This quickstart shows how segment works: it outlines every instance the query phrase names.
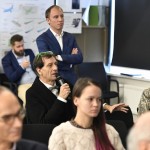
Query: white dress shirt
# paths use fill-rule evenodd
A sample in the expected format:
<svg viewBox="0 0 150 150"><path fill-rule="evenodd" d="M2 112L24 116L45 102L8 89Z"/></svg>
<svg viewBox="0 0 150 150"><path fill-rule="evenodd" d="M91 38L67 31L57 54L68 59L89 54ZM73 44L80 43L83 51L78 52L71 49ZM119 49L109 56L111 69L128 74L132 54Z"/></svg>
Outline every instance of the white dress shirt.
<svg viewBox="0 0 150 150"><path fill-rule="evenodd" d="M25 72L22 76L20 82L20 84L26 84L33 83L36 77L36 76L31 67L31 65L25 69ZM24 56L20 57L18 56L12 51L18 62L21 67L23 67L21 65L24 60L30 61L29 58L30 60L29 56Z"/></svg>

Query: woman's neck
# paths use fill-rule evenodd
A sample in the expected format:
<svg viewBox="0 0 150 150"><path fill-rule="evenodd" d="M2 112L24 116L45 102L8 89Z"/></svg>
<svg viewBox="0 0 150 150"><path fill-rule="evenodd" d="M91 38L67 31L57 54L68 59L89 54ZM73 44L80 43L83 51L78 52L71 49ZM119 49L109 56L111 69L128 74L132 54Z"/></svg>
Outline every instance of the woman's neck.
<svg viewBox="0 0 150 150"><path fill-rule="evenodd" d="M91 118L84 118L86 117L83 118L79 116L76 116L74 119L74 120L76 123L77 124L82 127L85 128L91 128L93 124L93 119Z"/></svg>

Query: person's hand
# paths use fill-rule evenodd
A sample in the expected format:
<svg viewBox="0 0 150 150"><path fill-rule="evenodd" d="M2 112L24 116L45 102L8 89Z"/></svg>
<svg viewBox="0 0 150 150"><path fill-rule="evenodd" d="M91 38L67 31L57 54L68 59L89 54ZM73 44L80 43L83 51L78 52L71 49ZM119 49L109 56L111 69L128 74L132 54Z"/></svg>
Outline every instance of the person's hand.
<svg viewBox="0 0 150 150"><path fill-rule="evenodd" d="M78 49L77 48L73 48L72 51L71 55L72 54L78 54Z"/></svg>
<svg viewBox="0 0 150 150"><path fill-rule="evenodd" d="M121 111L127 113L128 109L128 108L125 107L129 106L124 103L118 103L120 104L115 104L111 106L111 105L106 104L104 107L104 109L108 110L111 114L113 112L116 111Z"/></svg>
<svg viewBox="0 0 150 150"><path fill-rule="evenodd" d="M21 63L22 68L26 69L27 68L29 67L30 63L29 61L25 60Z"/></svg>
<svg viewBox="0 0 150 150"><path fill-rule="evenodd" d="M64 99L66 99L70 93L70 88L68 84L66 83L65 83L60 87L60 91L58 96Z"/></svg>

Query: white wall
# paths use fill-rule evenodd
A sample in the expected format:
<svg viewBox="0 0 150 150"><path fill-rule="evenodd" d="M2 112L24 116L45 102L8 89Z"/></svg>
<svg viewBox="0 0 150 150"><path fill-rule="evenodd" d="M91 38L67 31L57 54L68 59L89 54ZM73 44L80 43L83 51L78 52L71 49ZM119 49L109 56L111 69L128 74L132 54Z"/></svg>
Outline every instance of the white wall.
<svg viewBox="0 0 150 150"><path fill-rule="evenodd" d="M124 102L130 106L133 113L133 114L137 114L137 108L142 94L143 90L149 88L150 86L150 79L139 79L132 77L123 76L115 75L111 74L111 78L114 79L118 80L120 85L121 85L120 88L121 93L120 91L121 102ZM115 85L114 84L111 88L112 90L115 89Z"/></svg>

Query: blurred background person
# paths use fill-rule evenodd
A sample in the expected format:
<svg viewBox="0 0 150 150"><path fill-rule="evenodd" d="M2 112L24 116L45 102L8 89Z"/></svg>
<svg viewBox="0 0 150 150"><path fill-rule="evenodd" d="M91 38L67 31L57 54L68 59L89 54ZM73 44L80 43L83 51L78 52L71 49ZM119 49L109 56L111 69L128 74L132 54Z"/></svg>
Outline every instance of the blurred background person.
<svg viewBox="0 0 150 150"><path fill-rule="evenodd" d="M150 88L146 88L148 89L144 89L144 91L142 93L139 104L137 110L139 116L144 113L150 110Z"/></svg>
<svg viewBox="0 0 150 150"><path fill-rule="evenodd" d="M127 146L128 150L150 150L150 112L145 112L147 113L143 113L137 120L135 124L131 129L128 136L127 141Z"/></svg>
<svg viewBox="0 0 150 150"><path fill-rule="evenodd" d="M17 83L18 85L22 84L33 83L34 80L36 76L32 69L32 66L33 60L35 56L32 50L30 49L24 49L24 45L23 36L17 34L13 36L12 36L10 40L10 42L12 49L4 56L2 60L2 64L4 71L4 72L10 81Z"/></svg>
<svg viewBox="0 0 150 150"><path fill-rule="evenodd" d="M18 102L17 98L11 91L4 87L0 86L0 150L46 150L48 149L46 145L42 144L41 144L37 142L26 140L21 139L22 127L23 123L23 119L25 115L25 111L22 108Z"/></svg>

